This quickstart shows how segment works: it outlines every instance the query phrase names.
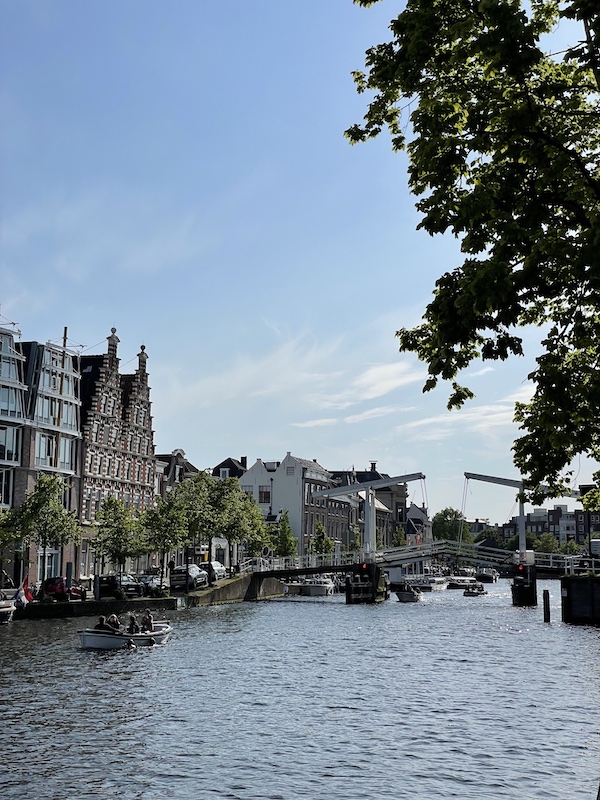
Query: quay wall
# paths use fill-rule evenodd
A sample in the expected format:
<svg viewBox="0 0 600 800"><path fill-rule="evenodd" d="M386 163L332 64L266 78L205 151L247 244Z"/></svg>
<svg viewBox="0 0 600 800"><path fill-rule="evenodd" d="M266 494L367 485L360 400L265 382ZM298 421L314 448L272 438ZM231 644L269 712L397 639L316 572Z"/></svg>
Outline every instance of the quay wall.
<svg viewBox="0 0 600 800"><path fill-rule="evenodd" d="M150 608L153 613L173 611L179 608L267 599L284 595L284 583L274 578L266 578L260 581L255 574L221 581L218 585L181 595L163 598L144 597L119 600L110 598L97 601L93 599L77 600L66 602L32 602L14 612L13 619L18 620L54 619L58 618L109 615L113 613L119 615L130 613L141 614L145 608Z"/></svg>

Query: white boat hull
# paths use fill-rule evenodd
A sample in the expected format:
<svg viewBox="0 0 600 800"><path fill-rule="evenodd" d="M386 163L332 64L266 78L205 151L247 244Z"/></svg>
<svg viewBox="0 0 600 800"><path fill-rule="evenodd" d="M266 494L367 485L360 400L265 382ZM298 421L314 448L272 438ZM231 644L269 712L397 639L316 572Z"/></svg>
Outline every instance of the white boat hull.
<svg viewBox="0 0 600 800"><path fill-rule="evenodd" d="M13 600L0 600L0 623L7 623L11 621L13 615L16 608L15 604Z"/></svg>
<svg viewBox="0 0 600 800"><path fill-rule="evenodd" d="M149 632L130 634L126 632L115 632L93 629L78 630L82 649L94 649L105 650L124 649L131 646L131 641L137 647L145 647L167 643L173 629L169 624L155 626L153 631Z"/></svg>
<svg viewBox="0 0 600 800"><path fill-rule="evenodd" d="M334 584L312 583L310 584L302 584L301 591L302 595L311 597L320 596L329 596L334 594Z"/></svg>

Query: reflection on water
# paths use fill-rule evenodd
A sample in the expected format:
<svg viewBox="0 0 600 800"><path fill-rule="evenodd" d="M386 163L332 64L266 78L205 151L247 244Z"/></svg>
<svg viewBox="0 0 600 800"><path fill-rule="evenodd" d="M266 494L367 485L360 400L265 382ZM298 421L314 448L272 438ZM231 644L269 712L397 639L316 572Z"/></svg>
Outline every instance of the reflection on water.
<svg viewBox="0 0 600 800"><path fill-rule="evenodd" d="M433 799L595 798L600 775L599 710L600 630L561 624L558 582L540 583L551 591L553 623L543 624L542 609L512 608L508 581L499 581L483 598L464 598L461 592L434 592L415 605L390 601L380 606L346 606L342 598L281 600L170 612L176 631L167 646L132 651L94 652L80 651L77 632L81 619L15 622L0 629L0 701L2 705L4 771L0 772L0 800L42 795L47 800L84 800L88 798L238 798L242 800L312 798L355 800L378 797Z"/></svg>

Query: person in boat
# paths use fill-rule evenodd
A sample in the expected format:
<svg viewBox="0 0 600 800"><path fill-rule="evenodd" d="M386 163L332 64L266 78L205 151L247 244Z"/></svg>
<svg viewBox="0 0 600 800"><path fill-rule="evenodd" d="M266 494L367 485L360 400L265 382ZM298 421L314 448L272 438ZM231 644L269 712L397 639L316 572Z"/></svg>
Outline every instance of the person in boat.
<svg viewBox="0 0 600 800"><path fill-rule="evenodd" d="M135 634L140 632L140 627L136 619L135 614L131 613L129 616L129 623L126 631L130 634Z"/></svg>
<svg viewBox="0 0 600 800"><path fill-rule="evenodd" d="M127 643L127 649L129 650L133 650L137 649L137 647L133 640L134 639L129 639Z"/></svg>
<svg viewBox="0 0 600 800"><path fill-rule="evenodd" d="M95 630L111 631L115 630L107 622L106 617L102 615L99 619L98 623L94 627Z"/></svg>
<svg viewBox="0 0 600 800"><path fill-rule="evenodd" d="M149 608L145 609L145 610L141 620L141 631L146 632L153 631L154 625L154 620L151 612Z"/></svg>
<svg viewBox="0 0 600 800"><path fill-rule="evenodd" d="M107 621L107 625L113 630L118 632L120 629L120 623L118 618L116 614L111 614Z"/></svg>

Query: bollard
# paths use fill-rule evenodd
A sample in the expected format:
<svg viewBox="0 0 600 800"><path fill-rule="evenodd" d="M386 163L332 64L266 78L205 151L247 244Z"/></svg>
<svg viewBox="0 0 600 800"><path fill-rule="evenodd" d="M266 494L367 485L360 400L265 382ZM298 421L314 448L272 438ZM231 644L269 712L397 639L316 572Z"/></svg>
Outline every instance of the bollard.
<svg viewBox="0 0 600 800"><path fill-rule="evenodd" d="M549 624L550 620L550 599L549 590L545 589L543 592L543 608L544 622Z"/></svg>

